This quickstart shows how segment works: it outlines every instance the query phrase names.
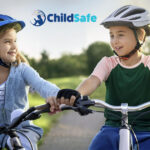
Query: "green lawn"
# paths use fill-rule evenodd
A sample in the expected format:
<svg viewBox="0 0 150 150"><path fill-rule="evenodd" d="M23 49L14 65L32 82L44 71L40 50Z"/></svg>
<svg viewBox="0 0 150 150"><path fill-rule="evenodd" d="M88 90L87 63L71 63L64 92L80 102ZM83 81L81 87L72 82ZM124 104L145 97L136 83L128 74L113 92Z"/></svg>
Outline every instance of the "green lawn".
<svg viewBox="0 0 150 150"><path fill-rule="evenodd" d="M86 77L80 76L78 77L69 77L59 78L55 78L48 80L53 83L54 83L61 88L70 88L75 89L81 81L82 82L85 78L86 80ZM37 125L44 129L44 135L46 135L54 123L56 123L58 118L62 113L59 113L55 115L43 114L41 118L33 122ZM42 104L46 103L44 102L46 101L37 94L29 94L29 96L30 106L34 106ZM105 95L105 86L103 83L91 96L91 98L95 98L104 99Z"/></svg>

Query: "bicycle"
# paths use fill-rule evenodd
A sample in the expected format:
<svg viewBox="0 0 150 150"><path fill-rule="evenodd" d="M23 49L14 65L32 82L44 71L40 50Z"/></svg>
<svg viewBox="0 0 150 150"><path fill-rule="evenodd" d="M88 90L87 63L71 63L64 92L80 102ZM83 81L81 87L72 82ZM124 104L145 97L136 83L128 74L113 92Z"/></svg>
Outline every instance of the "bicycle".
<svg viewBox="0 0 150 150"><path fill-rule="evenodd" d="M132 140L131 135L131 131L135 138L137 147L137 150L139 150L139 146L138 141L136 135L133 130L131 126L128 123L128 112L135 112L140 111L149 107L150 107L150 102L147 102L143 104L136 106L128 106L128 104L126 103L122 103L121 106L117 106L111 105L101 100L97 99L90 99L86 96L82 96L84 97L77 99L75 104L73 105L75 106L70 106L62 104L60 107L61 110L73 110L77 112L81 115L87 115L94 112L105 112L103 111L99 111L91 109L88 108L91 106L102 108L106 108L113 111L121 112L122 116L120 119L121 119L121 126L119 132L119 150L133 150ZM145 114L150 112L148 111L149 112L144 112L137 116L134 120L134 121L139 117L140 117Z"/></svg>
<svg viewBox="0 0 150 150"><path fill-rule="evenodd" d="M29 142L31 146L32 150L33 150L33 147L31 142L29 138L24 134L20 132L16 129L17 126L24 121L29 120L35 120L40 118L42 113L46 113L50 112L50 104L44 104L42 105L41 105L34 107L29 108L28 110L23 113L17 118L7 127L0 127L0 134L4 134L2 133L9 135L11 143L11 145L13 149L14 150L25 150L25 149L22 145L18 135L17 136L17 132L23 134L23 136L25 136ZM9 149L7 146L6 149Z"/></svg>

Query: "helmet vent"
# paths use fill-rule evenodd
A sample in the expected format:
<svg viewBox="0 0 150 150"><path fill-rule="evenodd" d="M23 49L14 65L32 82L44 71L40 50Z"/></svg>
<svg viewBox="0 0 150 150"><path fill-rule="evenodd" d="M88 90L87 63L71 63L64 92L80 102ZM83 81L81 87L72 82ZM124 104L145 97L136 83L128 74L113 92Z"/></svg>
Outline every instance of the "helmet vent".
<svg viewBox="0 0 150 150"><path fill-rule="evenodd" d="M4 21L4 19L0 19L0 21Z"/></svg>
<svg viewBox="0 0 150 150"><path fill-rule="evenodd" d="M127 17L131 17L129 16L136 15L142 13L146 12L145 11L144 9L137 9L130 11L123 15L122 18Z"/></svg>
<svg viewBox="0 0 150 150"><path fill-rule="evenodd" d="M133 18L129 19L131 20L137 20L141 18L142 17L135 17Z"/></svg>
<svg viewBox="0 0 150 150"><path fill-rule="evenodd" d="M114 17L118 16L119 15L123 12L127 10L129 8L125 7L126 8L122 9L115 14Z"/></svg>

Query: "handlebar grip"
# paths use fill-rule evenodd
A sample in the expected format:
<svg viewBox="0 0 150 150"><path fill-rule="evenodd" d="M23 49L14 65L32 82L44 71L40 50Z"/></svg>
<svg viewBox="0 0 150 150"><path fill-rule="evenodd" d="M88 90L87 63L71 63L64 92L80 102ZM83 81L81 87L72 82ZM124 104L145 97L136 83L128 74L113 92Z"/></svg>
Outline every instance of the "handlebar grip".
<svg viewBox="0 0 150 150"><path fill-rule="evenodd" d="M48 103L41 105L35 107L36 110L40 110L44 112L50 112L50 104Z"/></svg>
<svg viewBox="0 0 150 150"><path fill-rule="evenodd" d="M63 111L64 110L72 110L73 108L73 107L65 104L61 104L59 108L61 108L59 109Z"/></svg>

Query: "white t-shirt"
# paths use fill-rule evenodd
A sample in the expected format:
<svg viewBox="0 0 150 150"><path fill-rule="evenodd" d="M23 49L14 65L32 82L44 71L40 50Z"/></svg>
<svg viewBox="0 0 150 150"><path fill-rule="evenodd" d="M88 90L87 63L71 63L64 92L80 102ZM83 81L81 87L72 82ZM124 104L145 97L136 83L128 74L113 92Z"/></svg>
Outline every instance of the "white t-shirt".
<svg viewBox="0 0 150 150"><path fill-rule="evenodd" d="M0 104L3 104L4 103L4 99L5 91L6 82L5 82L1 84L0 85Z"/></svg>

